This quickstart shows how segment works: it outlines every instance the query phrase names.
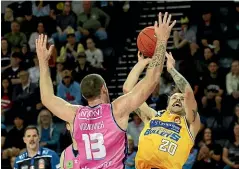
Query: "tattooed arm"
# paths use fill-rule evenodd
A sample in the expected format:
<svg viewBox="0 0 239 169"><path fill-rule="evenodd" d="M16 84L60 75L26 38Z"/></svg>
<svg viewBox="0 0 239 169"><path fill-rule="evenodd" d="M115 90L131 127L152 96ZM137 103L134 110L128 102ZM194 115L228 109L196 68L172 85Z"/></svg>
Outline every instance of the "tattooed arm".
<svg viewBox="0 0 239 169"><path fill-rule="evenodd" d="M123 90L124 94L125 94L131 91L134 87L138 81L139 79L140 74L141 74L150 61L152 59L146 58L145 60L144 56L140 55L140 52L138 52L138 60L137 64L133 67L128 76L123 86ZM141 119L144 123L148 122L148 120L155 116L156 112L156 111L149 107L145 101L139 108L134 111Z"/></svg>
<svg viewBox="0 0 239 169"><path fill-rule="evenodd" d="M166 48L167 41L172 27L175 23L174 21L173 24L169 26L170 18L171 20L171 14L167 20L167 13L166 13L163 20L163 22L161 18L161 14L159 15L160 21L159 27L156 22L155 24L155 32L157 39L156 47L153 58L151 60L149 64L148 68L146 72L146 76L128 93L118 98L112 102L112 105L115 119L119 126L123 129L127 129L129 114L135 110L143 104L147 99L153 91L159 82L160 76L160 70L161 70L163 66Z"/></svg>
<svg viewBox="0 0 239 169"><path fill-rule="evenodd" d="M167 69L168 71L171 75L176 85L181 92L185 94L184 102L186 117L187 121L191 124L190 126L190 130L192 126L192 132L194 133L195 137L200 128L200 118L197 111L197 104L194 95L194 93L190 85L186 79L174 68L175 62L175 61L173 58L171 52L170 54L166 53L167 61Z"/></svg>

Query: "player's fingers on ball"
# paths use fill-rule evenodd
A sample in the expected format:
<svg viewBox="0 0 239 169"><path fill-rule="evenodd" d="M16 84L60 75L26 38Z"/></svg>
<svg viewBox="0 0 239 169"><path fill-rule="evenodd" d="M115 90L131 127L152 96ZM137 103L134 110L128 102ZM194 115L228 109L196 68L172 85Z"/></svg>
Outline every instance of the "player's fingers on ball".
<svg viewBox="0 0 239 169"><path fill-rule="evenodd" d="M170 29L172 29L176 23L176 20L174 20L170 26Z"/></svg>
<svg viewBox="0 0 239 169"><path fill-rule="evenodd" d="M167 19L168 13L167 11L164 15L163 19L163 23L167 23L166 22Z"/></svg>
<svg viewBox="0 0 239 169"><path fill-rule="evenodd" d="M167 25L169 25L171 20L171 14L170 14L167 20Z"/></svg>
<svg viewBox="0 0 239 169"><path fill-rule="evenodd" d="M162 24L162 14L163 13L159 12L158 20L159 24Z"/></svg>

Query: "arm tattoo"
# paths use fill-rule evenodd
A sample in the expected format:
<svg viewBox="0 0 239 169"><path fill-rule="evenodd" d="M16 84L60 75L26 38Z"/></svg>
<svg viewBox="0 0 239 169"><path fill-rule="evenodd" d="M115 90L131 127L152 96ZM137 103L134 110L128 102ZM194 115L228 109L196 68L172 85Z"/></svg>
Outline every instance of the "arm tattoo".
<svg viewBox="0 0 239 169"><path fill-rule="evenodd" d="M196 116L197 118L197 110L192 110L193 112L193 118L192 122L195 122Z"/></svg>
<svg viewBox="0 0 239 169"><path fill-rule="evenodd" d="M163 41L159 41L159 39L156 44L156 48L153 56L151 61L148 66L148 69L151 69L156 67L163 66L165 58L166 46L167 43Z"/></svg>
<svg viewBox="0 0 239 169"><path fill-rule="evenodd" d="M171 75L174 81L179 89L182 93L185 93L185 89L187 85L188 86L190 87L190 85L184 77L174 68L172 68L169 72Z"/></svg>
<svg viewBox="0 0 239 169"><path fill-rule="evenodd" d="M141 111L138 107L134 112L140 117L141 117Z"/></svg>

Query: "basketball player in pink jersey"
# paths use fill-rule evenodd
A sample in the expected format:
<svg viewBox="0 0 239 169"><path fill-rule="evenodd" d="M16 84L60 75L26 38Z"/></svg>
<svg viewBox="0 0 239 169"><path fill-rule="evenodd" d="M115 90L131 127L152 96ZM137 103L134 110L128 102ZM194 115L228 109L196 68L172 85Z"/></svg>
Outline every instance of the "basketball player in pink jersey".
<svg viewBox="0 0 239 169"><path fill-rule="evenodd" d="M80 162L78 157L78 153L79 153L77 148L77 144L73 137L72 136L73 130L71 125L67 122L66 125L67 130L70 132L72 138L72 142L74 142L70 145L61 153L60 162L61 169L80 169Z"/></svg>
<svg viewBox="0 0 239 169"><path fill-rule="evenodd" d="M80 166L81 169L123 169L127 148L126 130L128 124L129 114L140 106L149 96L153 91L159 81L160 73L163 68L164 58L167 43L172 27L175 25L176 21L170 24L171 16L166 12L162 20L162 14L159 12L158 22L160 23L155 22L155 34L157 38L155 53L148 65L146 76L136 85L132 91L118 98L111 103L110 102L108 90L104 80L100 75L94 74L89 75L84 78L83 79L80 86L83 97L87 99L89 106L73 105L55 96L49 70L48 61L52 52L53 46L48 49L46 48L47 36L41 35L39 37L36 41L37 54L39 59L40 75L40 87L42 103L52 112L57 116L73 125L73 136L77 143L77 147L79 152Z"/></svg>

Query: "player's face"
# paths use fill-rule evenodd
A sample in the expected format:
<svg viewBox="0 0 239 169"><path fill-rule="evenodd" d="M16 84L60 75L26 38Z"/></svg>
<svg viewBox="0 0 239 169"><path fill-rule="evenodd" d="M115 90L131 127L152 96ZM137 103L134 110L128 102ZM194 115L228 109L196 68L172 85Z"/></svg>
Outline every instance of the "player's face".
<svg viewBox="0 0 239 169"><path fill-rule="evenodd" d="M27 149L30 149L35 150L39 148L39 140L40 142L39 137L39 135L38 135L36 130L34 129L31 129L27 130L23 139L25 144L26 144Z"/></svg>
<svg viewBox="0 0 239 169"><path fill-rule="evenodd" d="M205 128L204 135L204 140L211 140L211 131L208 127L206 130Z"/></svg>
<svg viewBox="0 0 239 169"><path fill-rule="evenodd" d="M176 114L183 115L184 113L184 97L182 93L175 93L175 94L171 96L169 102L168 107L170 111L171 112Z"/></svg>

